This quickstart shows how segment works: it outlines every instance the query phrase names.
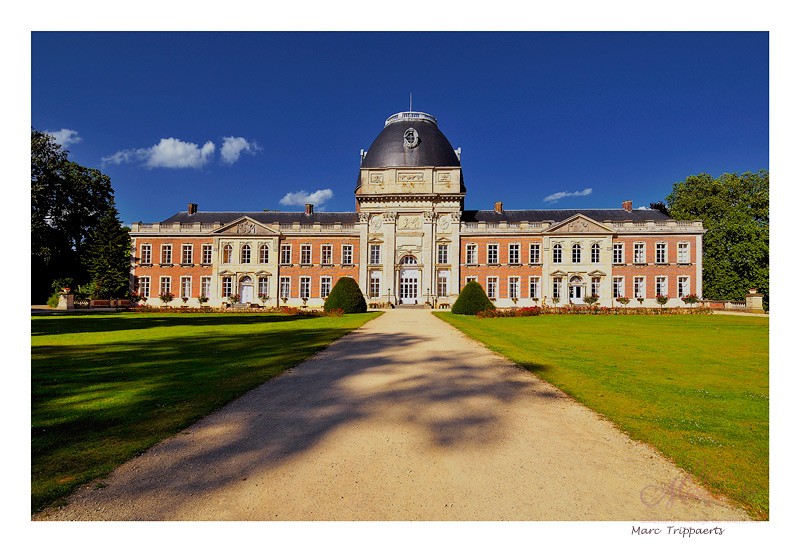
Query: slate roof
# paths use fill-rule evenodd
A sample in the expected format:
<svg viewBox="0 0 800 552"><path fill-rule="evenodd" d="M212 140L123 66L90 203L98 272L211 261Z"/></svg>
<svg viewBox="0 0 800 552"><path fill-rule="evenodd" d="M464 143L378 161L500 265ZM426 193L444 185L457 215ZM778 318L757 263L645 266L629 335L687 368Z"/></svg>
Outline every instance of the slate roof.
<svg viewBox="0 0 800 552"><path fill-rule="evenodd" d="M466 222L519 222L523 221L538 222L550 220L558 222L568 219L578 214L582 214L598 222L609 221L624 221L643 222L648 220L661 221L671 220L660 211L649 209L628 211L621 209L559 209L527 210L505 210L500 213L490 210L464 210L461 221Z"/></svg>
<svg viewBox="0 0 800 552"><path fill-rule="evenodd" d="M281 223L292 223L297 222L307 224L319 223L324 224L342 223L347 224L358 222L358 214L354 212L316 212L308 216L303 212L275 212L271 211L237 212L198 211L192 215L185 211L176 213L161 223L193 223L197 222L204 223L219 223L226 224L246 216L262 224Z"/></svg>

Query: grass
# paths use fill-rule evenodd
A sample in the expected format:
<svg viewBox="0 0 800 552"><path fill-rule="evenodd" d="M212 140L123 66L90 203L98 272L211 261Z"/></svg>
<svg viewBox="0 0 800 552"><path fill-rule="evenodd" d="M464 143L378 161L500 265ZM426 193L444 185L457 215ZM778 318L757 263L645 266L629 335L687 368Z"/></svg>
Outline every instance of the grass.
<svg viewBox="0 0 800 552"><path fill-rule="evenodd" d="M436 312L441 319L556 386L605 417L635 439L652 444L713 491L725 495L746 509L754 519L769 519L769 438L768 319L719 315L625 316L554 315L524 318L483 319Z"/></svg>
<svg viewBox="0 0 800 552"><path fill-rule="evenodd" d="M67 495L79 485L104 476L125 461L296 364L378 315L374 313L336 317L308 318L284 315L208 314L128 314L32 317L32 442L31 506L34 513Z"/></svg>

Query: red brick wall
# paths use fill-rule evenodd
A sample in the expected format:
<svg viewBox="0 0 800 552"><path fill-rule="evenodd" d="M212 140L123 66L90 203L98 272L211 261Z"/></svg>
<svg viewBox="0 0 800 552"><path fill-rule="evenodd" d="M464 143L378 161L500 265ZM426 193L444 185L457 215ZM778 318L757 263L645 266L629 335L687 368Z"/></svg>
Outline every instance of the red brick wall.
<svg viewBox="0 0 800 552"><path fill-rule="evenodd" d="M180 296L180 276L192 276L192 297L198 297L200 293L200 276L212 276L212 266L200 266L202 244L213 244L213 238L155 237L140 237L135 239L135 246L133 274L135 277L150 276L150 297L158 298L160 291L160 277L165 276L171 276L171 291L176 298ZM139 265L139 258L142 244L150 244L152 248L152 266ZM172 244L172 266L160 266L161 244ZM182 244L193 244L193 266L181 266Z"/></svg>
<svg viewBox="0 0 800 552"><path fill-rule="evenodd" d="M291 266L283 265L279 267L279 276L287 276L291 278L291 285L290 298L299 298L300 290L300 277L306 276L311 278L311 285L310 294L312 298L320 298L320 277L330 275L332 287L340 277L350 277L358 281L359 251L359 239L355 237L306 237L288 237L280 243L292 245ZM353 246L353 265L342 267L342 247L345 243ZM321 266L321 245L332 245L332 266ZM301 251L301 244L310 244L312 253L311 258L311 264L307 266L300 265ZM280 252L278 251L278 260L280 260Z"/></svg>
<svg viewBox="0 0 800 552"><path fill-rule="evenodd" d="M614 265L612 276L624 276L624 295L630 298L634 298L634 276L645 276L645 296L651 298L656 296L656 276L667 276L668 296L677 298L677 284L679 276L689 276L689 293L697 293L696 270L695 264L697 259L696 242L695 236L678 235L680 236L626 236L615 239L613 243L624 243L624 265ZM689 260L691 264L677 264L677 245L680 241L689 243ZM645 243L645 265L633 265L634 243ZM667 263L655 265L656 243L667 243Z"/></svg>
<svg viewBox="0 0 800 552"><path fill-rule="evenodd" d="M462 236L460 247L460 287L464 286L468 277L477 277L481 286L486 290L487 286L487 277L494 276L498 277L498 297L508 297L508 277L515 276L520 276L520 297L529 297L529 276L542 276L542 268L540 264L534 265L529 265L529 244L536 243L540 245L540 262L544 253L542 249L541 240L528 237L481 237ZM477 261L480 266L469 266L465 265L467 244L477 244L478 252ZM508 266L510 244L520 244L520 266ZM488 244L498 244L498 265L487 266ZM545 283L540 281L540 291Z"/></svg>

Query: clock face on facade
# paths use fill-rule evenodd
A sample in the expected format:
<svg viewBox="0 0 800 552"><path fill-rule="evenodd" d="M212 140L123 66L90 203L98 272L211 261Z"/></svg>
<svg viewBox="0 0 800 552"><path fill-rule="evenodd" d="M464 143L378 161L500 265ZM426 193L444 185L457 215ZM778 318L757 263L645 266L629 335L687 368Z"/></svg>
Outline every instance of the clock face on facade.
<svg viewBox="0 0 800 552"><path fill-rule="evenodd" d="M419 143L419 136L417 132L414 128L408 128L404 134L404 143L405 147L411 149L416 147Z"/></svg>

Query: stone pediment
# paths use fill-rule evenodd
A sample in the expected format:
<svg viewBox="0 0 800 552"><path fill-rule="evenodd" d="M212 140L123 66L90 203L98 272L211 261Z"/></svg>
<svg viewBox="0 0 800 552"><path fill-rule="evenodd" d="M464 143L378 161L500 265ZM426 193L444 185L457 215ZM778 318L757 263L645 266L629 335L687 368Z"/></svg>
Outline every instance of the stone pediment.
<svg viewBox="0 0 800 552"><path fill-rule="evenodd" d="M612 229L582 214L578 214L552 226L543 232L546 234L611 234L615 233Z"/></svg>
<svg viewBox="0 0 800 552"><path fill-rule="evenodd" d="M238 219L214 231L213 234L221 234L235 236L251 236L255 235L266 236L276 236L280 233L272 229L255 220L245 216Z"/></svg>

